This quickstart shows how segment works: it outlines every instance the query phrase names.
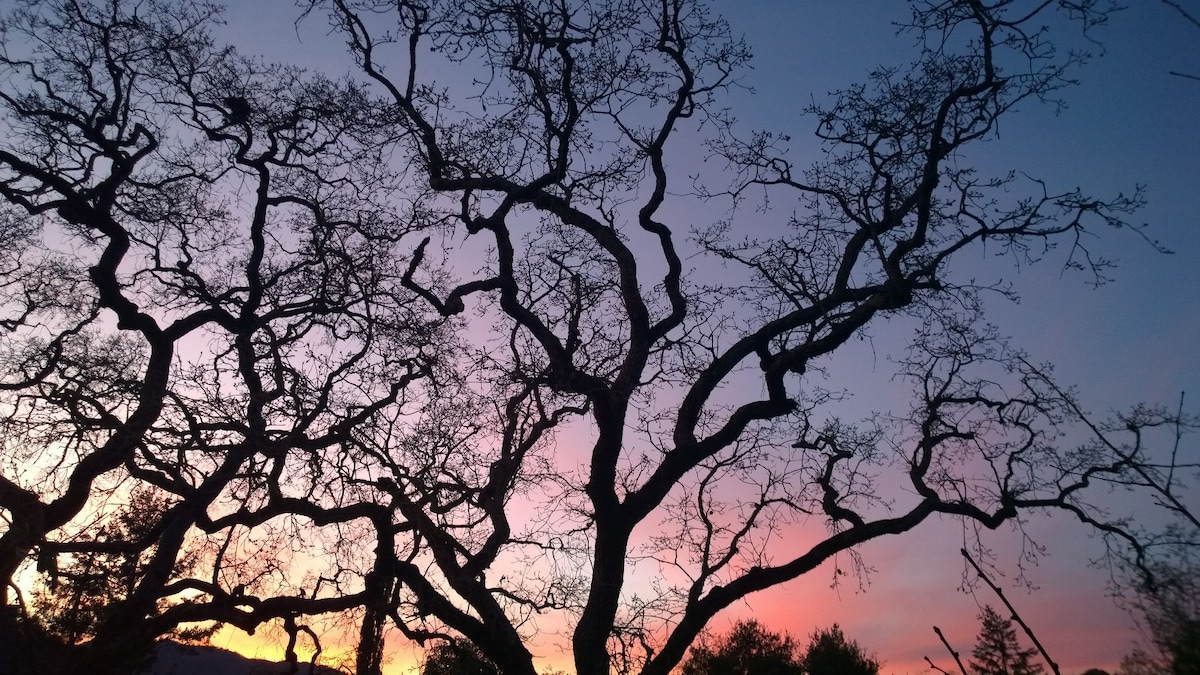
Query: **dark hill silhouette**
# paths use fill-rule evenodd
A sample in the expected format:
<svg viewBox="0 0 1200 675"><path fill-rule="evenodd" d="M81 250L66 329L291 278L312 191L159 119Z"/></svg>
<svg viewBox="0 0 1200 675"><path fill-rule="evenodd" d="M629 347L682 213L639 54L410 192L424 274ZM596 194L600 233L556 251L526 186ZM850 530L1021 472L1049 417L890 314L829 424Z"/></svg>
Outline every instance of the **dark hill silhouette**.
<svg viewBox="0 0 1200 675"><path fill-rule="evenodd" d="M154 660L139 675L284 675L292 672L290 664L248 658L230 651L210 646L185 645L170 641L162 641L156 646ZM344 675L343 671L320 665L314 667L302 662L294 673L301 675Z"/></svg>

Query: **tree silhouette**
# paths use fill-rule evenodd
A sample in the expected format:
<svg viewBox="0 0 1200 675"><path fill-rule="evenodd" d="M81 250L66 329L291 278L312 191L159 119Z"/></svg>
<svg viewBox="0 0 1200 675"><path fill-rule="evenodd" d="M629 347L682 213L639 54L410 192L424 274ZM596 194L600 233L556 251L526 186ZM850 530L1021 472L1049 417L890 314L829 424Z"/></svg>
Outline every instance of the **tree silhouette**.
<svg viewBox="0 0 1200 675"><path fill-rule="evenodd" d="M94 631L106 618L106 613L137 588L152 553L143 542L153 541L162 515L171 505L164 497L149 490L141 490L132 494L130 503L105 518L96 528L89 551L86 547L76 551L69 562L60 563L55 555L44 555L45 586L35 594L34 607L36 616L52 634L68 644L76 644L94 635ZM186 573L196 562L196 553L182 555L177 562L176 575ZM212 632L218 626L211 626L199 632L191 631L184 634L184 638L198 638Z"/></svg>
<svg viewBox="0 0 1200 675"><path fill-rule="evenodd" d="M1003 618L989 606L985 606L980 616L982 626L975 646L972 652L971 671L977 675L1038 675L1044 671L1042 664L1037 661L1038 653L1034 648L1025 649L1021 647L1011 620Z"/></svg>
<svg viewBox="0 0 1200 675"><path fill-rule="evenodd" d="M809 645L800 660L803 672L807 675L878 675L881 664L873 657L868 655L856 641L847 640L839 626L835 623L831 628L814 632Z"/></svg>
<svg viewBox="0 0 1200 675"><path fill-rule="evenodd" d="M878 675L879 663L872 657L868 656L857 642L848 640L837 624L828 629L813 631L809 645L802 652L791 636L770 631L754 620L738 621L728 635L716 641L703 640L700 645L694 646L682 666L683 675L751 674L808 675Z"/></svg>
<svg viewBox="0 0 1200 675"><path fill-rule="evenodd" d="M1122 662L1122 671L1129 673L1169 673L1176 675L1200 672L1200 568L1197 564L1193 540L1196 535L1175 530L1174 545L1137 570L1127 589L1130 606L1140 617L1149 634L1150 648L1136 650Z"/></svg>
<svg viewBox="0 0 1200 675"><path fill-rule="evenodd" d="M12 606L23 565L53 571L110 550L92 516L150 487L168 504L146 536L122 540L119 553L139 566L121 595L91 615L74 673L129 672L128 658L178 627L220 622L251 633L270 622L296 640L317 638L304 617L337 617L358 634L357 672L378 675L389 626L416 642L466 640L505 674L535 675L529 640L543 620L567 624L578 675L669 674L714 616L742 599L808 573L868 541L951 515L983 530L1017 522L1024 511L1061 511L1137 552L1143 539L1098 504L1110 482L1143 488L1120 436L1143 437L1171 415L1143 415L1120 427L1091 423L1069 393L984 319L981 294L1007 285L980 287L964 259L985 248L1031 262L1060 242L1073 252L1068 263L1102 279L1107 264L1083 248L1095 230L1127 228L1140 193L1101 198L1006 171L990 177L966 160L1022 104L1054 100L1075 77L1081 53L1055 49L1043 24L1088 33L1109 17L1097 3L914 2L906 31L922 45L910 64L886 65L808 111L824 148L806 165L786 153L784 136L741 129L725 104L750 51L702 0L314 0L303 4L305 21L328 20L355 58L361 79L335 78L257 59L218 42L219 9L198 0L38 0L7 6L0 22L0 444L0 606ZM839 355L885 326L898 380L912 385L912 405L850 422L825 376L836 376ZM777 532L814 519L825 527L812 545L796 551ZM696 223L674 208L695 193L728 219ZM694 147L707 147L722 173L691 177ZM742 206L763 190L762 210ZM903 497L885 501L881 483Z"/></svg>
<svg viewBox="0 0 1200 675"><path fill-rule="evenodd" d="M682 675L800 675L807 672L802 666L798 646L791 636L770 631L754 620L738 621L726 636L713 642L703 641L700 645L693 647L682 666Z"/></svg>
<svg viewBox="0 0 1200 675"><path fill-rule="evenodd" d="M426 651L425 658L421 671L422 675L499 675L500 671L473 645L468 643L449 641L434 646Z"/></svg>

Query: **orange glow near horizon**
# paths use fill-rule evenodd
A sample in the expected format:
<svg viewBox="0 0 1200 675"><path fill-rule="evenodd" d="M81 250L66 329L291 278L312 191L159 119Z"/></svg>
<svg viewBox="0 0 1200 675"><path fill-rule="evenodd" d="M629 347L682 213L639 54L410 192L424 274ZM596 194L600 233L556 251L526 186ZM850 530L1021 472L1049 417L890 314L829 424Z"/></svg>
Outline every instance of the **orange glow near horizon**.
<svg viewBox="0 0 1200 675"><path fill-rule="evenodd" d="M263 626L252 635L227 625L221 628L210 641L213 646L231 651L248 658L277 662L284 662L287 637L277 626ZM336 634L323 634L318 630L322 643L322 652L317 661L318 665L336 667L353 662L354 644L352 640L343 640ZM310 662L313 654L313 647L307 636L301 635L297 641L296 650L300 664ZM403 675L416 671L406 667L390 671L385 667L384 671L386 675Z"/></svg>
<svg viewBox="0 0 1200 675"><path fill-rule="evenodd" d="M286 639L277 629L264 627L253 635L248 635L241 630L225 626L211 640L212 646L231 651L248 658L279 662L283 662ZM383 675L419 675L423 652L421 647L393 631L388 639L382 670ZM321 635L323 651L317 664L334 667L353 663L355 638L346 636L339 641L336 635ZM573 672L573 665L568 654L563 653L556 645L543 645L546 649L536 650L535 663L541 673L560 671L568 673ZM312 655L311 645L302 638L297 646L300 663L307 663Z"/></svg>
<svg viewBox="0 0 1200 675"><path fill-rule="evenodd" d="M805 646L812 633L839 623L845 634L882 662L881 675L926 675L933 672L924 658L953 673L954 663L932 629L938 625L964 662L968 662L979 630L978 614L985 603L1007 617L1001 601L984 585L970 593L961 591L963 564L958 552L960 532L956 523L947 521L930 524L918 545L901 536L869 542L862 551L866 564L876 568L861 591L853 575L836 575L840 585L834 588L835 561L828 562L808 575L735 604L712 621L709 627L714 635L725 634L737 620L753 618L772 630L789 633ZM1127 616L1104 595L1102 570L1078 567L1076 554L1056 556L1052 552L1028 573L1036 589L1027 591L1011 577L996 579L1027 623L1031 625L1065 675L1076 675L1092 667L1115 672L1122 656L1132 650L1137 636ZM255 658L282 660L285 638L266 629L251 637L227 628L214 637L213 644ZM532 648L539 672L574 672L565 637L547 622ZM386 652L385 675L419 675L422 649L393 633ZM352 656L353 638L338 644L325 634L321 664L336 665L335 653ZM1045 537L1061 536L1061 523L1035 524ZM835 563L847 570L849 561L841 560ZM1023 646L1031 645L1024 635L1019 635Z"/></svg>

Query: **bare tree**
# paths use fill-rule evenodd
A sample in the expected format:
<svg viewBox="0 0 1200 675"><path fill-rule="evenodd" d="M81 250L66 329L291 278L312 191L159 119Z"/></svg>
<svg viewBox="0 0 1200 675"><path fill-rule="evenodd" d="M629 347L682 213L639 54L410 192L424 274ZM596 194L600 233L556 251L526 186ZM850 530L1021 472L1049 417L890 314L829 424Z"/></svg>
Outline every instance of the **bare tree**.
<svg viewBox="0 0 1200 675"><path fill-rule="evenodd" d="M1063 510L1137 551L1141 539L1090 501L1095 483L1128 476L1128 455L1084 423L1072 396L984 323L978 289L953 264L986 243L1022 257L1064 241L1074 264L1102 278L1106 264L1083 248L1083 235L1098 227L1123 228L1140 195L1104 199L963 167L958 158L1024 101L1054 102L1082 56L1056 52L1041 24L1050 12L1089 32L1110 13L1100 2L914 2L909 31L923 42L914 64L883 68L811 113L826 149L809 168L794 167L769 133L742 135L722 106L750 52L703 3L689 0L312 0L305 16L326 16L345 39L365 81L334 80L243 57L211 39L216 8L187 0L25 2L3 19L1 185L3 210L4 466L0 478L0 577L11 580L22 564L106 550L85 525L148 485L171 503L150 535L120 547L149 558L129 596L107 613L76 661L90 672L117 671L126 658L178 625L219 620L248 631L274 620L296 640L317 635L301 617L332 616L355 622L359 673L378 673L387 625L413 640L467 640L503 673L536 673L529 645L544 620L566 621L579 675L668 674L707 623L735 601L802 575L876 537L907 532L938 513L994 529L1031 510ZM822 376L847 345L892 318L919 325L894 351L915 395L911 409L842 422ZM733 186L702 188L715 203L741 204L758 190L793 203L795 215L760 239L741 238L735 223L676 223L667 205L687 172L675 150L707 131L711 155L727 162ZM798 551L781 545L777 532L811 518L828 528L815 544ZM177 572L184 547L203 550L195 572ZM632 573L654 581L632 589Z"/></svg>
<svg viewBox="0 0 1200 675"><path fill-rule="evenodd" d="M356 86L246 59L212 41L209 31L218 11L205 3L23 3L2 19L5 145L0 151L0 190L7 247L4 271L4 465L0 496L7 526L0 537L0 575L8 581L32 554L49 571L59 556L118 552L143 559L135 587L103 616L79 662L84 669L115 670L175 625L216 620L250 629L270 619L295 627L294 616L367 607L371 551L349 551L345 537L375 521L390 538L391 517L372 476L348 447L386 409L397 439L438 396L414 393L433 384L440 359L456 350L446 323L404 288L397 243L423 224L382 208L378 198L398 180L384 155L393 131L390 116ZM137 484L171 496L170 505L151 532L135 541L103 541L88 524L117 508ZM199 571L182 579L174 573L187 541L209 551ZM318 561L306 577L295 575L301 560Z"/></svg>

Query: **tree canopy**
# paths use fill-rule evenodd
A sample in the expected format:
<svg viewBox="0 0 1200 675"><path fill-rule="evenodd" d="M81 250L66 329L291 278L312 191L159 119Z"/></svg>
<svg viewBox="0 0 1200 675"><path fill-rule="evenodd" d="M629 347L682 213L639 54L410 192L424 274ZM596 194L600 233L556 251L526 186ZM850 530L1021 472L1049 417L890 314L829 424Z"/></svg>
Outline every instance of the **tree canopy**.
<svg viewBox="0 0 1200 675"><path fill-rule="evenodd" d="M773 632L754 620L738 621L728 634L717 640L705 640L691 649L681 668L682 675L716 675L720 674L737 675L801 675L805 672L802 667L799 652L799 647L790 635Z"/></svg>
<svg viewBox="0 0 1200 675"><path fill-rule="evenodd" d="M1058 34L1096 31L1112 12L1104 2L917 0L902 30L918 45L911 61L884 65L808 109L798 129L815 128L820 150L803 158L787 153L788 134L742 128L725 103L752 51L704 0L305 0L300 21L327 22L358 68L344 77L264 61L218 40L222 10L202 0L22 0L5 6L0 28L0 606L22 602L15 581L34 567L47 585L74 561L131 560L121 594L67 636L84 641L72 654L74 673L122 673L155 639L181 627L281 628L290 642L318 639L318 620L357 635L357 673L379 674L388 634L427 644L464 640L504 674L535 675L530 642L546 621L562 622L578 675L669 674L712 619L739 600L799 577L875 538L909 532L934 517L961 518L967 531L1018 523L1026 512L1063 512L1141 561L1148 535L1103 508L1111 484L1144 490L1154 429L1191 425L1181 414L1144 407L1114 423L1087 418L1071 391L986 321L982 294L1007 294L1010 276L982 284L970 274L971 254L1003 252L1023 265L1057 244L1072 250L1068 263L1101 279L1108 263L1085 248L1094 232L1139 229L1126 220L1143 202L1139 191L1104 197L1006 169L994 174L970 165L970 151L1019 109L1063 96L1085 56L1053 47ZM852 382L836 382L837 356L885 328L894 377L911 389L910 405L844 417ZM100 524L140 496L154 499L156 515L117 536ZM797 550L778 532L815 524L814 539ZM696 175L696 147L721 171ZM679 206L700 199L704 223Z"/></svg>
<svg viewBox="0 0 1200 675"><path fill-rule="evenodd" d="M421 671L422 675L499 675L499 672L487 658L480 653L479 649L470 643L448 641L434 646L426 651L423 665Z"/></svg>
<svg viewBox="0 0 1200 675"><path fill-rule="evenodd" d="M800 662L804 675L879 675L880 663L875 657L871 656L855 641L847 639L839 626L835 624L830 628L814 632Z"/></svg>
<svg viewBox="0 0 1200 675"><path fill-rule="evenodd" d="M682 675L878 675L880 665L874 657L868 655L857 642L847 639L838 625L814 632L807 647L803 649L789 634L772 631L753 619L737 622L728 634L718 639L702 638L699 644L692 647L681 669Z"/></svg>

